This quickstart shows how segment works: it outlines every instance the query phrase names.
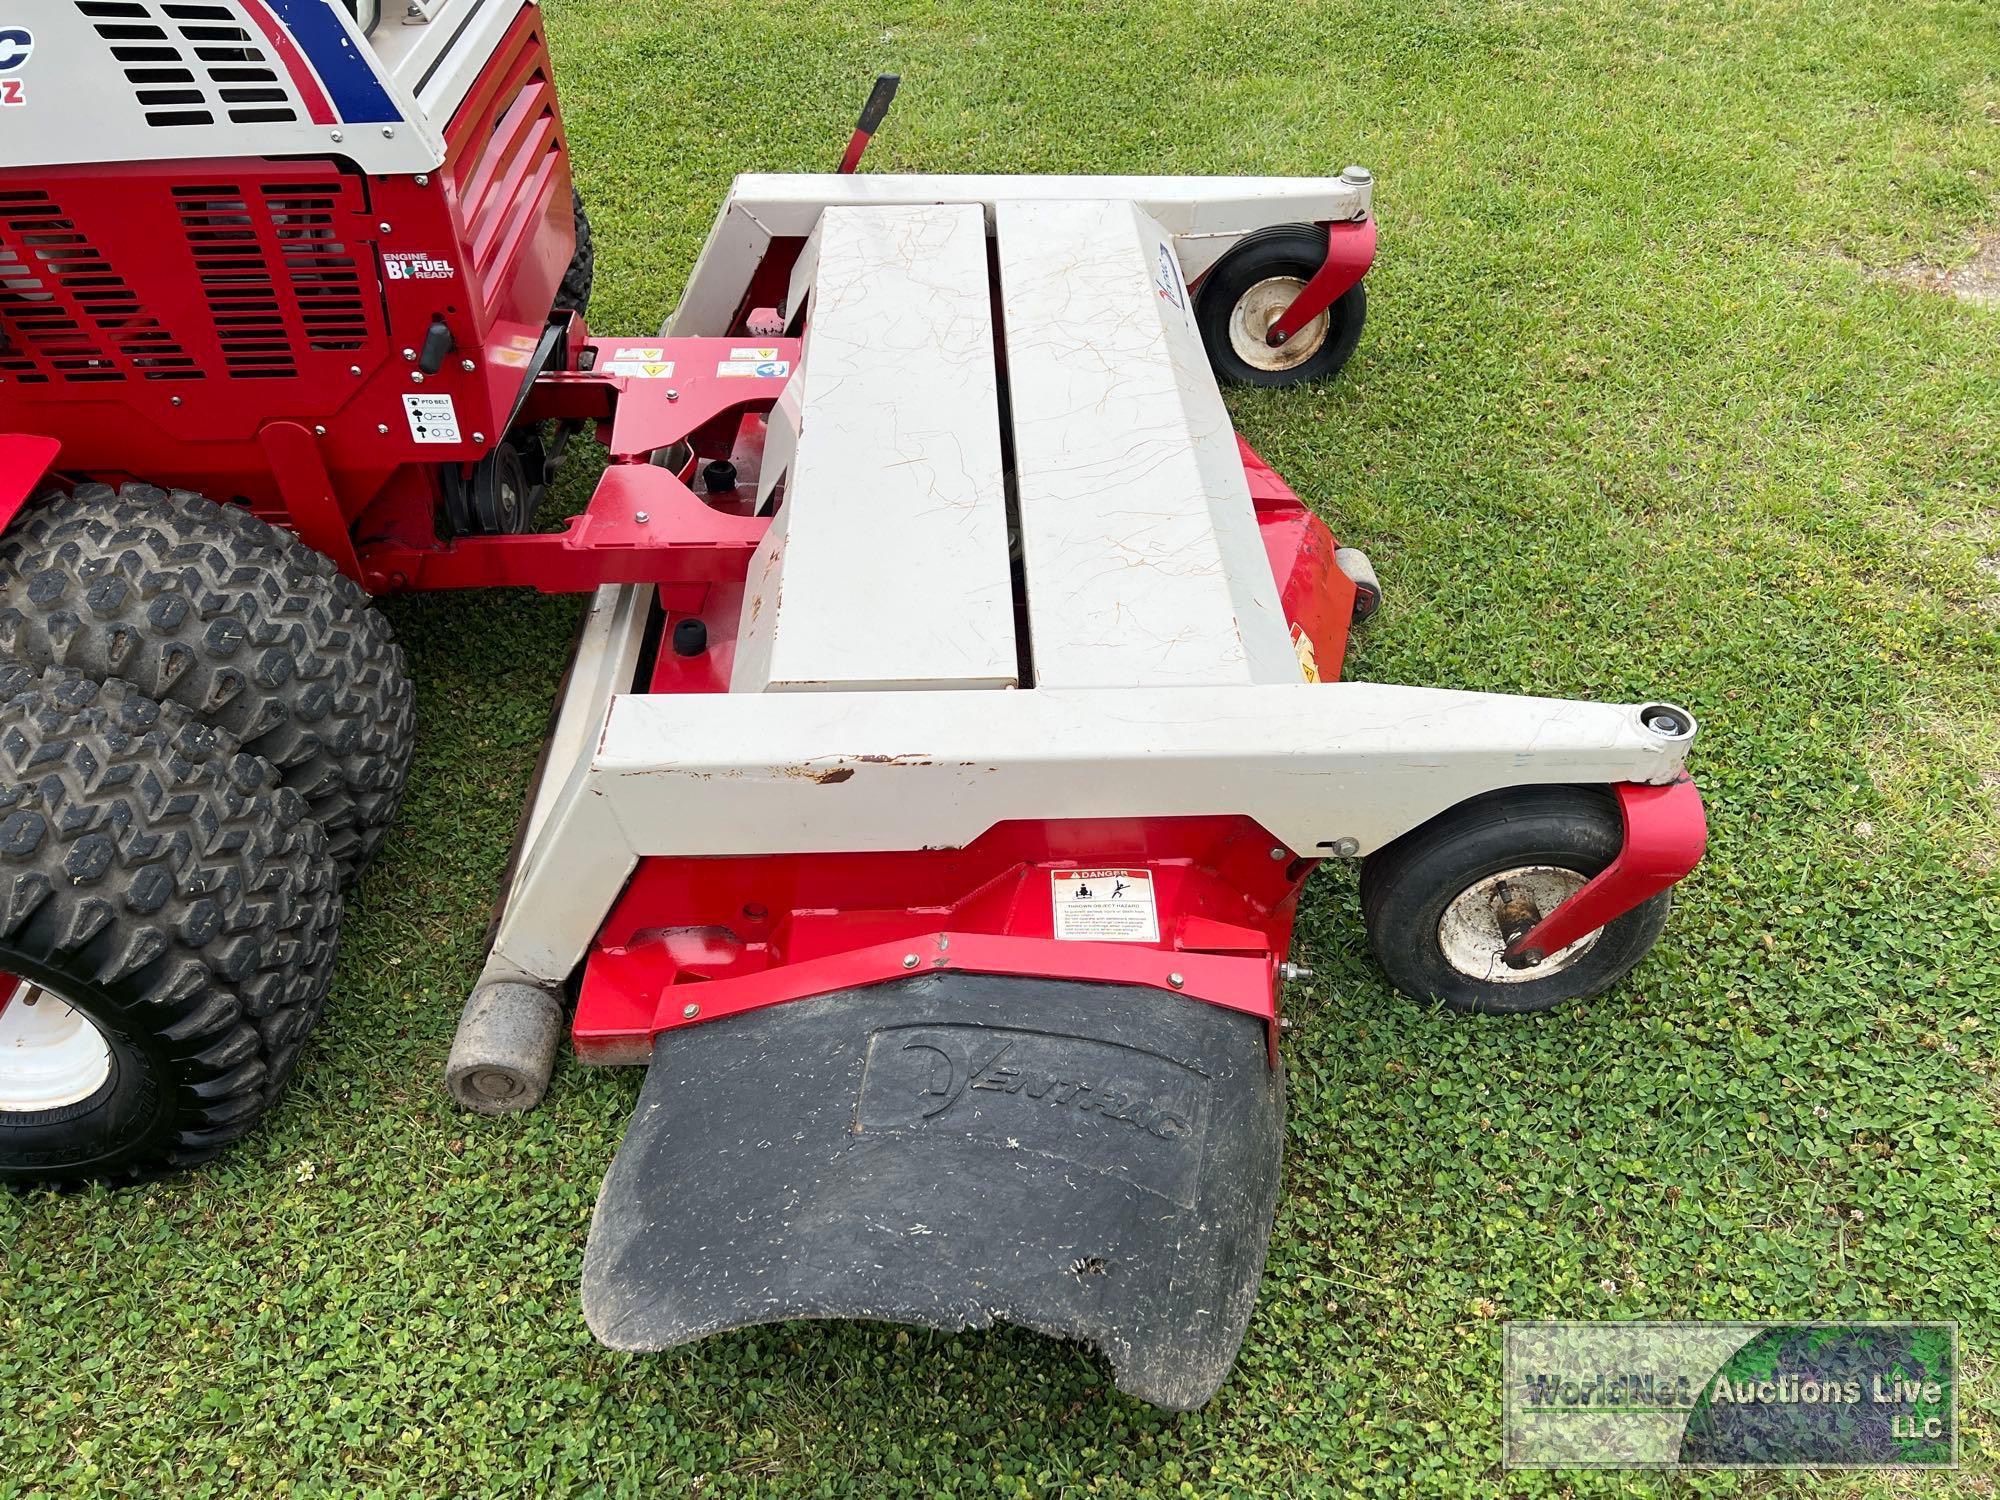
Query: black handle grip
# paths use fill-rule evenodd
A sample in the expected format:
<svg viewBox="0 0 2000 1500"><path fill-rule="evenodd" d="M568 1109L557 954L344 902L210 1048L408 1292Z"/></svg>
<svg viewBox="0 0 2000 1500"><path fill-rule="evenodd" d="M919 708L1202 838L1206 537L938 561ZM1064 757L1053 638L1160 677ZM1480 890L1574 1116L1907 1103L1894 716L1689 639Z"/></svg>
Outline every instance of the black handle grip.
<svg viewBox="0 0 2000 1500"><path fill-rule="evenodd" d="M881 73L877 78L857 122L857 130L872 135L879 127L890 107L900 84L900 76L892 73Z"/></svg>

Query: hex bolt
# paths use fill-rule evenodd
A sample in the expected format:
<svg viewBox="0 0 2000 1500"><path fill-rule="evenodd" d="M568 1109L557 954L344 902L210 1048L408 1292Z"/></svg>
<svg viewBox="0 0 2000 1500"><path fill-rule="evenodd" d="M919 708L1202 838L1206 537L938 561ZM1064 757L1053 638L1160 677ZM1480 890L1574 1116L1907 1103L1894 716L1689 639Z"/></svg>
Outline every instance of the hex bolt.
<svg viewBox="0 0 2000 1500"><path fill-rule="evenodd" d="M634 513L634 522L637 524L645 524L649 519L649 513L645 511L641 510Z"/></svg>
<svg viewBox="0 0 2000 1500"><path fill-rule="evenodd" d="M699 1014L700 1006L694 1003L690 1003L683 1007L682 1015L684 1019L693 1019Z"/></svg>
<svg viewBox="0 0 2000 1500"><path fill-rule="evenodd" d="M1184 976L1179 972L1170 972L1167 978L1169 985L1176 989L1183 988L1185 981Z"/></svg>
<svg viewBox="0 0 2000 1500"><path fill-rule="evenodd" d="M1342 837L1332 842L1330 846L1334 854L1339 857L1353 857L1358 851L1359 846L1357 839L1350 837Z"/></svg>
<svg viewBox="0 0 2000 1500"><path fill-rule="evenodd" d="M1281 980L1287 983L1295 982L1313 977L1314 971L1289 961L1284 961L1278 967L1278 973Z"/></svg>
<svg viewBox="0 0 2000 1500"><path fill-rule="evenodd" d="M902 961L902 966L906 969L913 969L918 966L920 961L917 954L912 953L905 955Z"/></svg>
<svg viewBox="0 0 2000 1500"><path fill-rule="evenodd" d="M1278 1021L1279 1030L1282 1032L1289 1032L1293 1030L1295 1023L1290 1017L1280 1017Z"/></svg>
<svg viewBox="0 0 2000 1500"><path fill-rule="evenodd" d="M665 399L670 402L678 401L679 397L679 393L677 389L673 388L667 388L664 393Z"/></svg>
<svg viewBox="0 0 2000 1500"><path fill-rule="evenodd" d="M1282 847L1272 847L1269 852L1269 858L1274 861L1279 861L1284 859L1287 854L1287 850Z"/></svg>

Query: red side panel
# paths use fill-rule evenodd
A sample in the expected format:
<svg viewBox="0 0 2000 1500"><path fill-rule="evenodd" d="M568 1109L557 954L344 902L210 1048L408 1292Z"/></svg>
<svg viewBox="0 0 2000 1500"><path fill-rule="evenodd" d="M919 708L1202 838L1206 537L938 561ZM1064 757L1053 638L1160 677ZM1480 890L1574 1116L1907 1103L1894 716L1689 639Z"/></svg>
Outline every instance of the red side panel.
<svg viewBox="0 0 2000 1500"><path fill-rule="evenodd" d="M41 436L0 433L0 531L4 531L22 507L38 488L53 466L61 446L56 440Z"/></svg>

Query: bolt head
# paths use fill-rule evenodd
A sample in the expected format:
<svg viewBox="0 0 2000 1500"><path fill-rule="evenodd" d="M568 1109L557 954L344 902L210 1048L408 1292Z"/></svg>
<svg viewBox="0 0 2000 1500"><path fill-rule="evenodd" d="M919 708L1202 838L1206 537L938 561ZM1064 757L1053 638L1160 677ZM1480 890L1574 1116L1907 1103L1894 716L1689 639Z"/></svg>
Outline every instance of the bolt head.
<svg viewBox="0 0 2000 1500"><path fill-rule="evenodd" d="M1358 186L1365 185L1372 182L1372 174L1369 169L1357 164L1346 166L1341 175L1342 181L1351 185Z"/></svg>
<svg viewBox="0 0 2000 1500"><path fill-rule="evenodd" d="M649 513L645 511L641 510L634 513L634 522L637 524L644 524L648 522L649 518Z"/></svg>
<svg viewBox="0 0 2000 1500"><path fill-rule="evenodd" d="M379 223L378 228L379 232L385 235L392 233L392 227L387 221Z"/></svg>
<svg viewBox="0 0 2000 1500"><path fill-rule="evenodd" d="M344 141L344 132L336 129L330 132L330 138L335 144Z"/></svg>
<svg viewBox="0 0 2000 1500"><path fill-rule="evenodd" d="M382 130L382 136L386 139L393 139L395 135L394 127L386 126Z"/></svg>
<svg viewBox="0 0 2000 1500"><path fill-rule="evenodd" d="M1288 852L1282 847L1275 846L1269 850L1269 858L1274 861L1279 861L1284 859Z"/></svg>
<svg viewBox="0 0 2000 1500"><path fill-rule="evenodd" d="M690 1003L683 1007L682 1015L684 1019L693 1019L700 1013L700 1006L694 1003Z"/></svg>
<svg viewBox="0 0 2000 1500"><path fill-rule="evenodd" d="M354 365L349 367L351 376L357 377L361 376L363 372L360 366Z"/></svg>
<svg viewBox="0 0 2000 1500"><path fill-rule="evenodd" d="M483 444L486 440L484 432L474 432L472 440L476 444Z"/></svg>
<svg viewBox="0 0 2000 1500"><path fill-rule="evenodd" d="M429 180L428 174L420 174L415 175L414 181L417 186L421 187L428 186Z"/></svg>
<svg viewBox="0 0 2000 1500"><path fill-rule="evenodd" d="M1335 854L1340 857L1353 857L1358 851L1358 841L1351 837L1344 837L1335 841L1332 847Z"/></svg>
<svg viewBox="0 0 2000 1500"><path fill-rule="evenodd" d="M179 407L183 405L183 398L179 396L174 396L170 398L170 404L175 407Z"/></svg>
<svg viewBox="0 0 2000 1500"><path fill-rule="evenodd" d="M389 431L389 427L385 424L378 424L377 429L379 435L387 435Z"/></svg>
<svg viewBox="0 0 2000 1500"><path fill-rule="evenodd" d="M917 967L920 961L917 954L912 953L905 955L902 961L902 966L906 969L913 969Z"/></svg>
<svg viewBox="0 0 2000 1500"><path fill-rule="evenodd" d="M1184 987L1185 982L1184 975L1179 972L1170 972L1167 977L1169 985L1177 990Z"/></svg>
<svg viewBox="0 0 2000 1500"><path fill-rule="evenodd" d="M402 355L407 362L414 362L417 357L417 351L413 348L403 348Z"/></svg>
<svg viewBox="0 0 2000 1500"><path fill-rule="evenodd" d="M413 383L420 384L424 383L426 377L422 371L411 371L411 379Z"/></svg>
<svg viewBox="0 0 2000 1500"><path fill-rule="evenodd" d="M315 435L320 437L324 437L328 431L324 425L315 425L313 430Z"/></svg>
<svg viewBox="0 0 2000 1500"><path fill-rule="evenodd" d="M476 371L477 366L474 360L468 358L461 361L461 369L469 373Z"/></svg>

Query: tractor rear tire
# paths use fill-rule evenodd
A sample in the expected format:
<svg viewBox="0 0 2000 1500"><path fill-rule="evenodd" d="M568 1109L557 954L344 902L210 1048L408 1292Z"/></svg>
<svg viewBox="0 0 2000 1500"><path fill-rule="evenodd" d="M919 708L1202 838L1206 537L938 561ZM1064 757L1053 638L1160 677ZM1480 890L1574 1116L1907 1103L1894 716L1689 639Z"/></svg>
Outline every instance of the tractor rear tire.
<svg viewBox="0 0 2000 1500"><path fill-rule="evenodd" d="M337 945L342 900L324 834L267 762L236 752L182 709L154 702L127 684L13 667L0 677L0 970L24 983L5 991L0 1026L11 1042L0 1062L0 1182L21 1185L132 1182L197 1164L246 1134L282 1095L304 1040L323 1008ZM52 1025L63 1042L48 1049L62 1066L37 1065L34 1043L48 1042Z"/></svg>
<svg viewBox="0 0 2000 1500"><path fill-rule="evenodd" d="M122 677L154 700L177 703L272 765L324 829L344 884L353 880L375 852L401 800L414 736L413 693L388 622L326 557L241 508L146 485L82 485L26 518L22 542L0 550L0 652L31 667L67 666L97 681Z"/></svg>
<svg viewBox="0 0 2000 1500"><path fill-rule="evenodd" d="M573 186L572 191L576 249L554 300L554 309L559 312L572 312L582 318L587 312L594 280L594 241L591 225L580 194Z"/></svg>

